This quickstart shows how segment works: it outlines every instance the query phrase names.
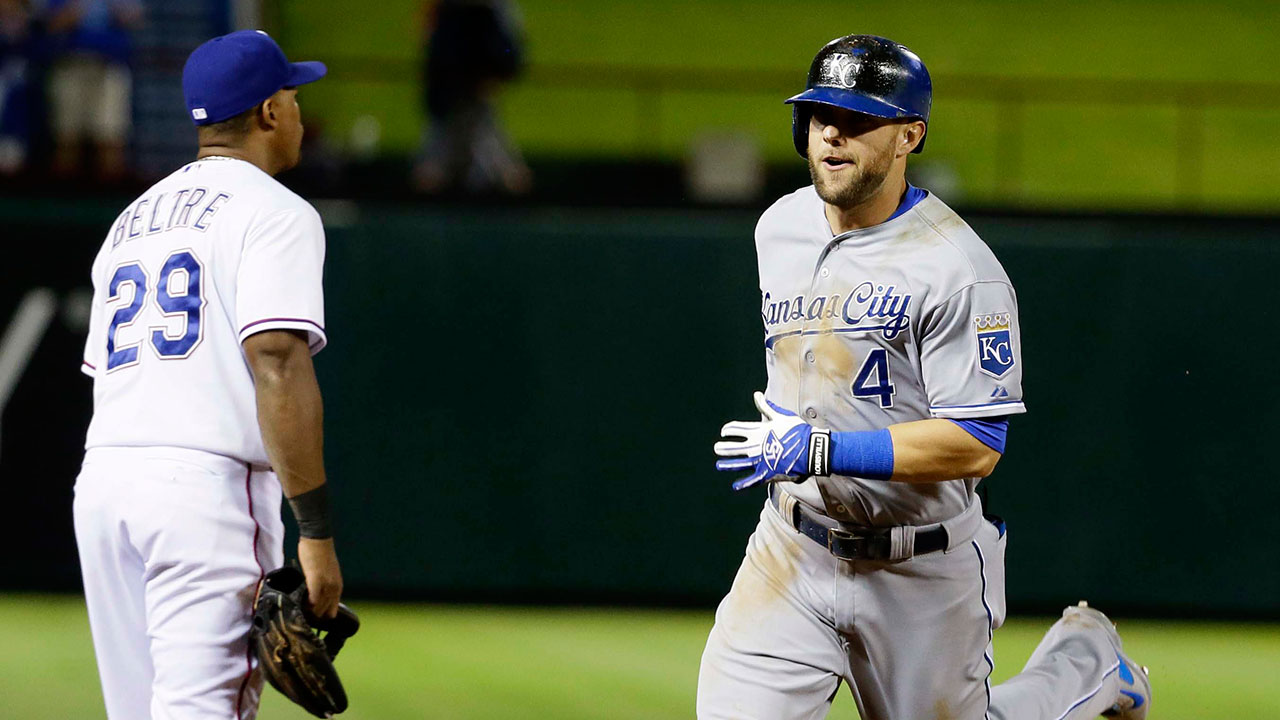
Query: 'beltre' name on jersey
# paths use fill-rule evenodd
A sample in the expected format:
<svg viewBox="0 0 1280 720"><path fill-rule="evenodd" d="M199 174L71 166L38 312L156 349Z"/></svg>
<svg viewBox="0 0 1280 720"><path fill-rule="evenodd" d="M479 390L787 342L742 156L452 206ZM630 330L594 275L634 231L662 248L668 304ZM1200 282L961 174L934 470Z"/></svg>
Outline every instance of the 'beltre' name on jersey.
<svg viewBox="0 0 1280 720"><path fill-rule="evenodd" d="M183 188L173 193L160 193L154 196L143 196L125 210L114 223L111 233L113 249L122 243L179 228L192 228L203 232L208 229L210 223L221 206L231 199L232 195L222 192L212 194L204 187Z"/></svg>

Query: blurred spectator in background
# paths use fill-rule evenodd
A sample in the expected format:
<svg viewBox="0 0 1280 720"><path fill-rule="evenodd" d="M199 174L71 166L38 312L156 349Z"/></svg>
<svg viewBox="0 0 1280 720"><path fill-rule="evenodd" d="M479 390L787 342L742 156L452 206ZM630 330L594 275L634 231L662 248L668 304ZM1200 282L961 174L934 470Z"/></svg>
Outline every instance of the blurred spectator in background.
<svg viewBox="0 0 1280 720"><path fill-rule="evenodd" d="M0 0L0 174L12 174L21 170L26 160L30 135L28 86L30 51L30 13L26 0Z"/></svg>
<svg viewBox="0 0 1280 720"><path fill-rule="evenodd" d="M532 174L499 125L494 99L502 84L515 78L523 66L522 39L515 7L506 0L440 0L426 4L428 17L425 54L425 103L428 120L414 173L415 188L426 193L458 188L471 193L497 191L521 195L530 189Z"/></svg>
<svg viewBox="0 0 1280 720"><path fill-rule="evenodd" d="M131 124L132 81L130 67L132 48L131 31L140 26L143 19L141 0L45 0L46 21L55 54L49 85L55 150L53 166L56 174L66 176L80 173L83 144L87 139L94 145L96 162L94 168L100 179L118 179L128 173L126 150Z"/></svg>

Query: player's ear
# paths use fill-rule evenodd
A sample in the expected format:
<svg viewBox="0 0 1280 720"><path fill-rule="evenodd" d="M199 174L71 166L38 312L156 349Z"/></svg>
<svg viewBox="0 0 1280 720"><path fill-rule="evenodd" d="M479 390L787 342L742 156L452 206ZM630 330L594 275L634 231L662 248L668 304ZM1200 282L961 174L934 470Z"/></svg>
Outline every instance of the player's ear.
<svg viewBox="0 0 1280 720"><path fill-rule="evenodd" d="M922 140L924 135L926 126L922 121L914 121L901 126L900 140L897 154L900 156L905 156L912 152L919 144Z"/></svg>
<svg viewBox="0 0 1280 720"><path fill-rule="evenodd" d="M262 128L267 130L274 129L278 124L276 113L276 96L274 95L263 101L258 117L258 121Z"/></svg>

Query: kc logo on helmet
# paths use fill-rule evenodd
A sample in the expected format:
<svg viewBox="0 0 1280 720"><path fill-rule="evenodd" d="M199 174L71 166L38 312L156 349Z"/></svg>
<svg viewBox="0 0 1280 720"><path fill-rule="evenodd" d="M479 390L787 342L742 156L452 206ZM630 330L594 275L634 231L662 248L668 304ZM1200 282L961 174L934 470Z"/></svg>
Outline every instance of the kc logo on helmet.
<svg viewBox="0 0 1280 720"><path fill-rule="evenodd" d="M860 68L861 61L850 55L837 53L826 58L823 76L843 88L851 89L856 85L857 75Z"/></svg>
<svg viewBox="0 0 1280 720"><path fill-rule="evenodd" d="M996 378L1003 378L1014 366L1016 361L1013 353L1010 318L1010 313L993 313L974 317L977 334L979 365L983 372Z"/></svg>

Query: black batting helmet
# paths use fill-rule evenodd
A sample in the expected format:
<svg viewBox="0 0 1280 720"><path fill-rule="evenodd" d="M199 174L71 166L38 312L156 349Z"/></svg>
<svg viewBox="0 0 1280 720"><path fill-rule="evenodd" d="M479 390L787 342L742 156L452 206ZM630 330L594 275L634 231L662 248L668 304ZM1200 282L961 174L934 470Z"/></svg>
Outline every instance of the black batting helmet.
<svg viewBox="0 0 1280 720"><path fill-rule="evenodd" d="M926 123L926 135L931 105L932 84L928 71L919 57L906 47L886 38L869 35L850 35L831 41L818 52L810 67L805 91L784 101L793 105L793 141L800 156L807 157L810 103L819 103L884 118L916 118ZM926 138L922 137L913 152L921 152Z"/></svg>

